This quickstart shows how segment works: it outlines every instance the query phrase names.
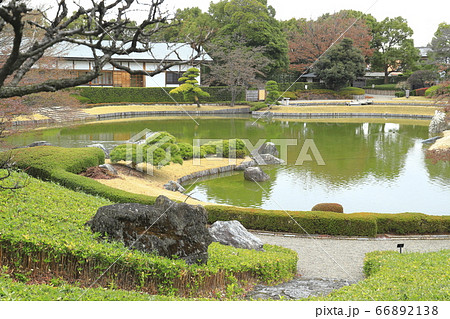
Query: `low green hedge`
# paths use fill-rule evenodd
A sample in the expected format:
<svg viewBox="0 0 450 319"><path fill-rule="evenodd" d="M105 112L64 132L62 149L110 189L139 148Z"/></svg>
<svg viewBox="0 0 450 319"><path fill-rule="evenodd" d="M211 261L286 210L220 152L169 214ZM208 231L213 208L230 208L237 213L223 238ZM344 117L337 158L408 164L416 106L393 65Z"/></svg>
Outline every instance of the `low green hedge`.
<svg viewBox="0 0 450 319"><path fill-rule="evenodd" d="M8 265L13 272L32 277L37 276L60 276L65 280L76 280L82 284L91 283L93 278L99 278L98 284L104 286L113 286L125 289L142 289L149 292L164 294L190 295L216 288L223 289L230 276L242 280L260 280L266 282L274 282L292 278L296 271L297 255L288 249L267 245L264 252L242 250L215 244L210 245L208 251L211 261L206 265L187 265L184 261L169 259L133 250L129 250L120 242L98 241L98 234L94 234L84 224L94 216L99 207L112 204L112 202L103 198L72 191L53 183L41 181L30 177L26 186L13 192L0 192L0 210L2 214L0 221L0 253L4 265ZM23 178L25 174L14 174L10 183L18 179ZM111 265L104 277L99 275Z"/></svg>
<svg viewBox="0 0 450 319"><path fill-rule="evenodd" d="M403 89L397 88L397 84L381 84L379 85L375 85L374 87L370 86L365 86L364 89L368 89L383 90L393 90L400 91Z"/></svg>
<svg viewBox="0 0 450 319"><path fill-rule="evenodd" d="M372 252L366 255L364 266L364 273L368 278L356 284L342 288L333 292L326 297L312 298L308 300L349 301L440 301L448 301L450 294L450 266L449 262L450 258L450 250L443 250L438 252L422 253L411 253L401 254L397 252L390 251L380 252ZM433 309L430 307L430 314ZM392 305L389 310L393 310ZM396 307L398 312L400 307Z"/></svg>
<svg viewBox="0 0 450 319"><path fill-rule="evenodd" d="M385 214L373 213L361 213L345 214L329 212L315 212L276 211L248 208L243 208L227 206L222 206L206 205L209 215L209 221L214 222L218 220L238 220L246 227L252 229L298 233L323 234L349 236L366 236L373 237L379 234L397 234L401 235L410 234L450 234L450 216L435 216L418 213ZM289 217L287 213L293 217Z"/></svg>
<svg viewBox="0 0 450 319"><path fill-rule="evenodd" d="M25 171L30 175L41 179L56 182L65 187L75 190L80 190L88 194L97 195L111 200L115 202L133 202L145 204L153 204L156 198L132 193L109 187L92 179L76 174L78 174L90 167L97 166L104 163L104 155L103 151L97 148L66 148L50 146L41 146L39 147L16 149L8 152L0 153L0 159L11 156L17 167Z"/></svg>
<svg viewBox="0 0 450 319"><path fill-rule="evenodd" d="M382 214L378 213L356 213L357 216L364 216L368 218L375 218L377 225L377 232L380 234L397 234L401 235L412 234L450 234L450 216L439 216L427 215L419 213Z"/></svg>
<svg viewBox="0 0 450 319"><path fill-rule="evenodd" d="M89 100L89 103L97 104L102 103L152 103L172 103L175 101L167 93L174 88L172 87L161 88L157 87L147 88L128 88L106 87L78 87L74 90L82 97L83 101ZM211 97L201 99L201 103L214 103L226 101L231 101L231 94L227 87L201 87L203 91L209 93ZM235 100L241 101L245 100L245 89L240 89ZM184 102L183 96L175 97L174 97L177 102Z"/></svg>
<svg viewBox="0 0 450 319"><path fill-rule="evenodd" d="M344 214L328 212L298 212L288 211L289 215L284 211L276 211L257 209L222 206L207 205L208 217L210 223L220 220L239 220L246 228L262 230L299 233L320 234L351 236L365 236L374 237L377 233L377 227L375 218L350 214Z"/></svg>

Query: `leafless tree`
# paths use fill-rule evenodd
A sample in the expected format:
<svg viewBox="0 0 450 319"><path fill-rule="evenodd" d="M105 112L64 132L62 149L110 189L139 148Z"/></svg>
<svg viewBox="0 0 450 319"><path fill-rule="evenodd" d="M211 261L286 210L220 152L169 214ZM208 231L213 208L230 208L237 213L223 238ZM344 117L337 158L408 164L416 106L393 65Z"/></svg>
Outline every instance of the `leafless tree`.
<svg viewBox="0 0 450 319"><path fill-rule="evenodd" d="M209 51L213 58L214 62L210 67L210 73L207 79L208 83L226 85L230 91L231 95L231 105L234 106L238 92L242 88L248 88L252 86L260 86L264 84L265 69L271 61L263 55L265 47L256 47L250 48L243 45L237 45L225 39L220 46L210 45Z"/></svg>
<svg viewBox="0 0 450 319"><path fill-rule="evenodd" d="M103 67L108 63L112 64L115 68L126 71L132 74L156 75L176 65L189 64L203 55L202 46L205 39L194 38L187 44L193 49L189 61L183 60L176 61L163 59L153 71L133 70L112 60L113 55L117 54L126 55L136 52L152 52L152 46L149 39L155 38L155 34L166 28L171 27L169 13L162 10L163 0L149 0L145 1L129 0L113 0L91 1L90 7L87 8L75 3L77 10L70 14L67 0L55 0L55 7L52 14L38 8L32 11L42 15L42 19L29 19L32 8L23 0L0 0L0 37L3 43L9 41L9 56L4 55L0 65L0 98L6 98L40 92L51 92L87 83L99 76ZM47 79L37 83L23 83L24 78L46 54L51 49L65 44L72 45L80 45L90 48L94 59L92 68L89 72L56 79ZM145 5L145 17L138 23L134 23L128 17ZM42 37L30 39L23 31L30 27L42 33ZM13 33L7 36L5 32L9 28ZM177 54L178 46L169 54Z"/></svg>

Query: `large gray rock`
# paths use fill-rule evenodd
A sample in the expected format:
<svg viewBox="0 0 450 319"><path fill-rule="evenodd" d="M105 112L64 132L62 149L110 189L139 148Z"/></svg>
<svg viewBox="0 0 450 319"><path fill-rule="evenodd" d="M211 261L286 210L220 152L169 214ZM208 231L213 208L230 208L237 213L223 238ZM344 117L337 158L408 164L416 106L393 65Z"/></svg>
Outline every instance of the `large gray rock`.
<svg viewBox="0 0 450 319"><path fill-rule="evenodd" d="M176 255L190 264L197 263L206 263L208 258L208 247L211 243L212 239L206 226L207 222L207 213L203 206L174 202L163 196L159 196L154 205L145 205L133 203L118 204L100 207L93 219L87 223L91 228L93 232L99 232L110 240L122 241L126 246L150 253L155 252L161 256L172 258Z"/></svg>
<svg viewBox="0 0 450 319"><path fill-rule="evenodd" d="M255 162L259 165L275 165L284 164L285 162L285 161L274 156L270 154L259 154L254 157Z"/></svg>
<svg viewBox="0 0 450 319"><path fill-rule="evenodd" d="M273 157L278 157L279 155L279 153L274 143L270 142L266 142L258 149L258 153L261 154L269 154L275 156Z"/></svg>
<svg viewBox="0 0 450 319"><path fill-rule="evenodd" d="M429 133L440 133L447 129L446 116L445 112L435 111L435 114L432 119L429 126Z"/></svg>
<svg viewBox="0 0 450 319"><path fill-rule="evenodd" d="M165 183L164 187L167 191L168 190L175 192L179 192L184 193L186 191L184 187L180 184L178 182L170 180L166 185Z"/></svg>
<svg viewBox="0 0 450 319"><path fill-rule="evenodd" d="M242 162L241 164L236 166L234 169L234 170L238 171L242 171L249 167L252 167L257 166L257 162L253 159L251 160Z"/></svg>
<svg viewBox="0 0 450 319"><path fill-rule="evenodd" d="M109 158L110 156L110 154L107 148L102 144L97 143L97 144L88 145L87 147L94 147L99 148L104 152L105 156L105 158Z"/></svg>
<svg viewBox="0 0 450 319"><path fill-rule="evenodd" d="M217 221L210 226L209 231L212 237L214 242L218 242L224 245L232 246L238 248L249 249L253 249L263 251L263 242L257 237L251 233L247 231L243 225L238 221L234 220L232 221Z"/></svg>
<svg viewBox="0 0 450 319"><path fill-rule="evenodd" d="M244 170L244 178L247 180L255 182L262 182L266 181L270 179L269 175L268 175L259 167L249 167Z"/></svg>

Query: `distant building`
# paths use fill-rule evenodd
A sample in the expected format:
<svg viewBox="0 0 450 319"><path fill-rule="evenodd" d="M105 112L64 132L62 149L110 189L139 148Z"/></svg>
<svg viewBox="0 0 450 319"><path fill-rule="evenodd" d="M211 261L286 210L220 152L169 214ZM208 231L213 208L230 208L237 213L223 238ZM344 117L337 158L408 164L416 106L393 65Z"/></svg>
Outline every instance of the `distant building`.
<svg viewBox="0 0 450 319"><path fill-rule="evenodd" d="M429 60L428 59L428 53L433 50L432 49L431 47L416 47L420 52L420 60L423 61Z"/></svg>
<svg viewBox="0 0 450 319"><path fill-rule="evenodd" d="M188 64L175 66L163 72L152 77L145 75L131 75L125 71L115 68L111 64L107 64L103 69L101 75L86 85L91 86L132 87L174 87L179 85L178 78L189 68L193 66ZM126 55L113 55L113 60L134 70L145 70L150 71L155 70L157 65L163 61L168 63L172 62L189 61L197 54L188 44L176 43L154 43L152 47L151 51L143 52L137 52ZM58 58L57 68L68 70L76 74L87 72L93 68L94 57L90 48L80 45L74 45L59 51L57 58ZM194 64L197 65L212 61L211 57L206 54L200 58L196 59Z"/></svg>

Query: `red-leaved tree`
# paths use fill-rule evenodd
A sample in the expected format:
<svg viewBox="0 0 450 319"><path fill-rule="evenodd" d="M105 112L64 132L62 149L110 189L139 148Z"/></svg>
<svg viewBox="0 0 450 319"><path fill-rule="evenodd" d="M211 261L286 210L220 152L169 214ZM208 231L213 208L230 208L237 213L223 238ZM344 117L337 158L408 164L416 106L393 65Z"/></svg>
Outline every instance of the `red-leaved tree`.
<svg viewBox="0 0 450 319"><path fill-rule="evenodd" d="M352 39L355 47L361 50L362 54L367 58L373 54L373 49L370 48L370 43L372 39L371 33L369 28L364 20L358 20L354 18L348 18L341 14L337 14L315 20L304 21L304 20L299 21L298 30L290 34L289 45L289 52L290 66L291 70L303 72L315 62L334 42L339 43L344 37Z"/></svg>

